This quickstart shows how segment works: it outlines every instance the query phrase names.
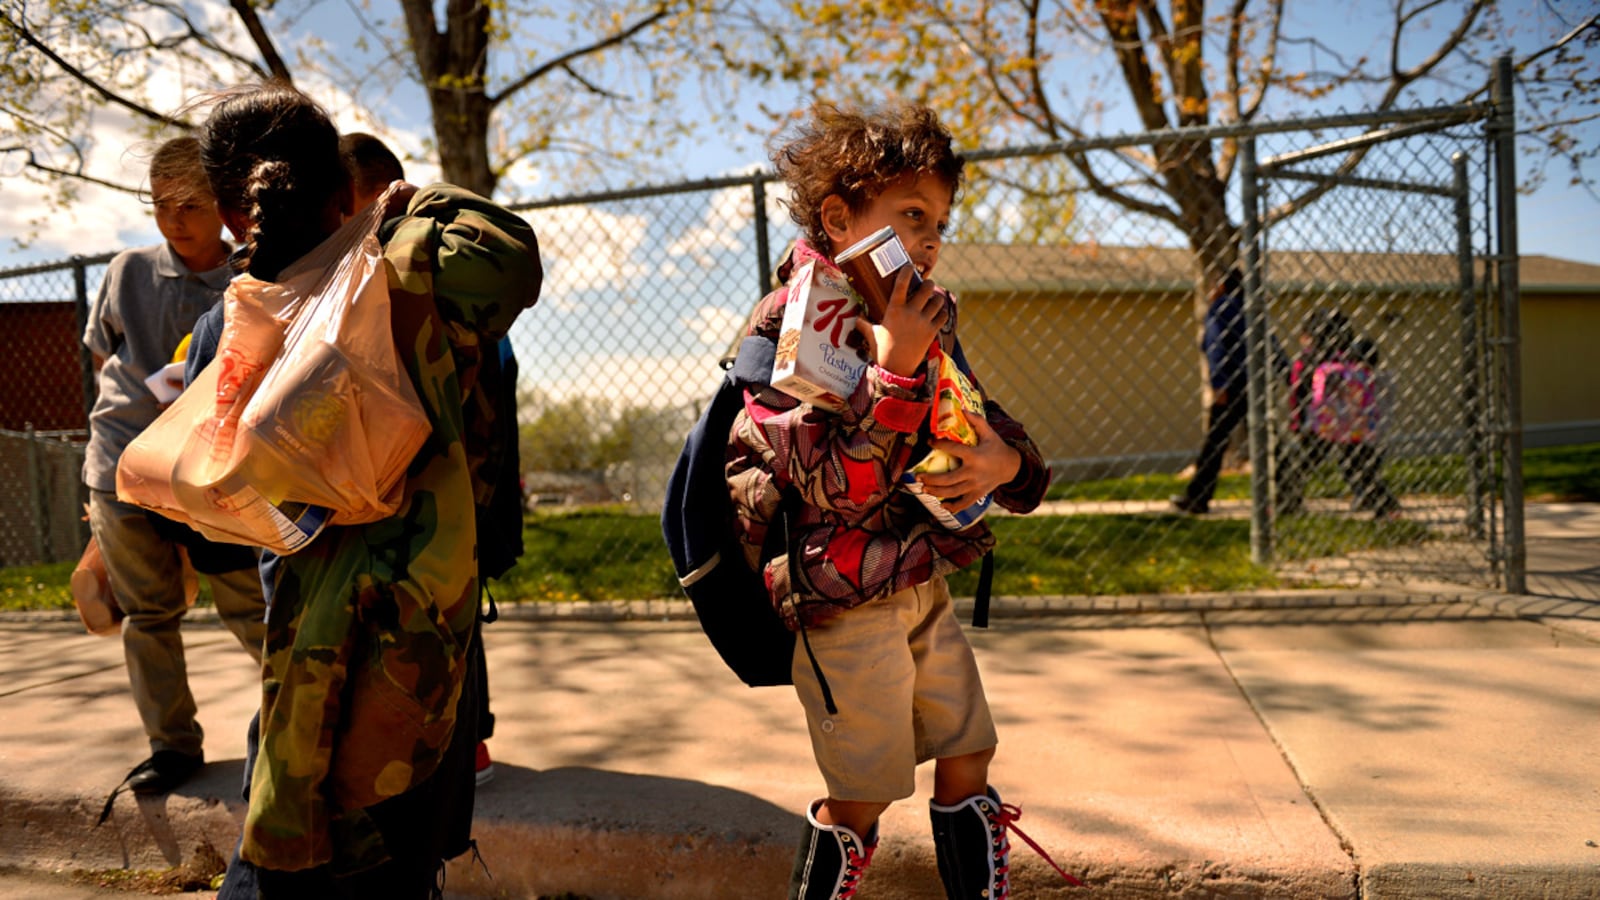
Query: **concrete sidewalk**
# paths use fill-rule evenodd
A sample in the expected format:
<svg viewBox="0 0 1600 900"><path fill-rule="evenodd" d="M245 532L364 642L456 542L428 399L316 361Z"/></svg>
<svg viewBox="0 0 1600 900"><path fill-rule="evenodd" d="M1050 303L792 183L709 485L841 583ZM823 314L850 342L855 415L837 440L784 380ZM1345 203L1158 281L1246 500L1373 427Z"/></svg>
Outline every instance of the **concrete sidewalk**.
<svg viewBox="0 0 1600 900"><path fill-rule="evenodd" d="M1473 592L1444 584L1421 590L998 601L992 630L970 631L1002 734L992 777L1008 801L1023 806L1021 828L1104 897L1600 898L1600 540L1600 505L1529 507L1529 597ZM452 863L449 897L781 898L803 806L820 790L798 706L788 689L745 689L718 661L681 601L626 605L516 606L487 631L497 778L479 793L476 833L485 866ZM226 856L238 837L244 729L257 701L256 678L242 650L201 610L184 629L211 765L168 798L120 798L106 826L92 827L107 793L148 750L130 700L119 641L86 636L73 618L0 617L0 898L91 897L73 887L54 893L30 871L171 867L208 845ZM916 797L891 807L862 898L940 898L926 825L931 772L923 772ZM1012 842L1017 897L1073 896L1056 874L1018 839Z"/></svg>
<svg viewBox="0 0 1600 900"><path fill-rule="evenodd" d="M1069 870L1107 897L1600 898L1600 610L1592 604L1486 595L1467 603L1367 594L1286 597L1274 608L998 617L992 630L972 632L1002 735L993 781L1024 813L1019 825ZM497 778L479 793L477 833L485 866L451 864L451 896L535 897L566 892L598 898L781 898L804 804L820 790L798 706L788 689L746 689L726 671L692 621L526 621L510 616L487 629ZM168 798L119 798L112 821L92 828L106 794L146 752L116 641L84 635L73 622L0 624L0 863L38 869L172 866L206 842L226 854L237 838L243 733L257 696L249 661L221 628L198 621L185 630L211 765ZM891 807L862 898L940 897L927 830L928 771L915 797ZM1071 896L1068 887L1017 839L1012 842L1017 897Z"/></svg>

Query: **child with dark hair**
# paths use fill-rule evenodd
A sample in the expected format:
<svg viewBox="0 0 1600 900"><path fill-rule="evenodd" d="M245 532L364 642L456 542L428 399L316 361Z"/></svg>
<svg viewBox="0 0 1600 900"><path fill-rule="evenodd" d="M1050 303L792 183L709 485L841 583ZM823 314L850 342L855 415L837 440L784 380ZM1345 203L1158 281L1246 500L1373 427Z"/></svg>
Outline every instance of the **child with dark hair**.
<svg viewBox="0 0 1600 900"><path fill-rule="evenodd" d="M219 298L230 274L225 263L231 248L224 240L210 187L199 168L199 146L195 138L183 135L160 144L149 167L151 201L163 244L123 251L112 260L88 314L83 340L95 361L97 394L92 410L82 476L89 491L89 527L100 548L114 594L125 612L122 637L132 694L151 748L151 756L130 772L122 783L136 794L162 794L182 784L203 765L202 734L188 681L180 624L187 610L181 551L187 549L194 567L206 577L220 619L258 662L261 656L263 601L255 557L247 548L209 543L186 527L116 498L116 471L122 452L164 409L146 381L166 366L196 319ZM121 785L106 802L108 812Z"/></svg>
<svg viewBox="0 0 1600 900"><path fill-rule="evenodd" d="M912 290L909 265L897 275L889 303L877 324L855 320L871 360L842 414L827 412L770 387L750 392L730 436L728 474L747 562L759 567L768 527L777 527L782 495L798 493L801 508L788 517L788 552L764 566L772 602L790 627L801 631L817 665L798 649L791 669L828 795L809 805L788 896L810 900L852 897L877 843L877 820L890 803L912 795L915 766L936 760L930 812L940 873L950 898L1006 895L1008 809L987 781L997 737L972 651L955 617L944 575L978 560L996 539L982 519L957 531L940 524L899 480L930 447L954 455L961 465L948 473L920 475L924 489L955 513L990 495L1005 509L1024 513L1041 502L1049 471L1022 426L986 397L983 416L971 416L977 446L929 438L939 356L962 359L956 345L957 302L931 279L965 166L932 110L906 104L868 111L822 104L772 156L790 189L789 210L804 232L779 274L786 283L756 305L748 332L776 338L795 272L810 263L830 268L840 250L891 224L923 281Z"/></svg>
<svg viewBox="0 0 1600 900"><path fill-rule="evenodd" d="M1380 366L1380 351L1375 341L1364 336L1355 340L1352 346L1352 358L1368 368L1372 375L1374 394L1372 420L1373 427L1366 437L1351 448L1352 459L1351 470L1354 498L1351 504L1355 510L1371 512L1377 520L1390 518L1400 514L1401 506L1391 491L1383 474L1387 420L1392 411L1393 389L1389 375Z"/></svg>
<svg viewBox="0 0 1600 900"><path fill-rule="evenodd" d="M340 136L340 151L351 174L354 194L353 207L357 212L377 199L394 181L404 181L404 171L400 160L382 140L370 134L362 132L350 132Z"/></svg>
<svg viewBox="0 0 1600 900"><path fill-rule="evenodd" d="M535 303L542 278L534 233L523 219L449 184L422 188L400 184L381 197L387 218L379 231L398 356L428 416L433 433L406 470L397 514L371 524L329 527L295 554L262 561L268 605L262 702L247 761L249 803L239 849L218 896L224 900L313 896L321 898L439 898L442 861L469 848L472 806L475 690L471 644L477 640L479 586L475 500L490 495L494 404L481 392L484 361L521 311ZM238 279L270 281L341 228L353 205L351 179L339 152L339 134L321 107L290 86L275 83L237 89L221 96L200 130L203 162L224 223L243 241Z"/></svg>
<svg viewBox="0 0 1600 900"><path fill-rule="evenodd" d="M1302 509L1306 481L1331 456L1337 460L1343 478L1352 490L1357 508L1372 511L1378 519L1392 516L1401 508L1382 479L1374 445L1378 411L1375 366L1358 356L1359 343L1349 320L1342 311L1317 309L1306 315L1299 332L1300 351L1290 367L1288 391L1288 437L1277 456L1277 510L1280 515L1295 514ZM1368 340L1365 351L1375 363L1376 347Z"/></svg>

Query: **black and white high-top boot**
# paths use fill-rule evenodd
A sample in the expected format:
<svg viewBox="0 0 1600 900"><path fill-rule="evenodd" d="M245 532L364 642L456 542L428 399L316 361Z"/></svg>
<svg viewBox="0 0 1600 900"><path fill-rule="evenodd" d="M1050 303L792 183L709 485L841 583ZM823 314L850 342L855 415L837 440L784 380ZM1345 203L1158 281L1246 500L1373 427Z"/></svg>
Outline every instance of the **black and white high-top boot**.
<svg viewBox="0 0 1600 900"><path fill-rule="evenodd" d="M817 820L816 813L823 801L812 802L807 814L807 825L797 852L788 892L788 900L847 900L856 896L860 881L877 845L877 828L875 824L866 840L847 827L840 825L824 825Z"/></svg>
<svg viewBox="0 0 1600 900"><path fill-rule="evenodd" d="M1010 845L1002 818L1002 806L997 792L990 786L986 794L972 796L952 806L944 806L930 801L930 812L938 869L949 900L999 900L1010 897L1008 873Z"/></svg>

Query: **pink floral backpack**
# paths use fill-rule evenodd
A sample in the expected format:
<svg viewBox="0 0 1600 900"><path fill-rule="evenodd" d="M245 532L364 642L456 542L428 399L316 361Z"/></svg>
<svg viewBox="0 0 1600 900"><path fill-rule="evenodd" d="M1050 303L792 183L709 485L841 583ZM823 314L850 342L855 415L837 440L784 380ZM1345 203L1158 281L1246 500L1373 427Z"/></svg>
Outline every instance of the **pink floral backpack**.
<svg viewBox="0 0 1600 900"><path fill-rule="evenodd" d="M1360 362L1336 359L1318 364L1313 371L1306 425L1311 432L1328 441L1347 444L1367 442L1374 437L1378 426L1377 391L1376 376L1371 366Z"/></svg>

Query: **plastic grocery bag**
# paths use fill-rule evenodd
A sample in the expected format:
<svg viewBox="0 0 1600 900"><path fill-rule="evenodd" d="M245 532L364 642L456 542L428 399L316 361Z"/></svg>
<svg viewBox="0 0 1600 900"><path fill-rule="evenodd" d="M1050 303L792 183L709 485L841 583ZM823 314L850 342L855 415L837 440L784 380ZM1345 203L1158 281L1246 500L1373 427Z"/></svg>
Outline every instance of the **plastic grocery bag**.
<svg viewBox="0 0 1600 900"><path fill-rule="evenodd" d="M118 497L192 526L208 539L259 546L280 554L295 553L329 524L357 524L382 519L399 509L404 471L432 429L410 380L398 362L391 331L387 272L376 234L389 198L387 194L268 284L244 274L233 279L225 294L225 324L216 355L176 401L124 451L117 473Z"/></svg>

